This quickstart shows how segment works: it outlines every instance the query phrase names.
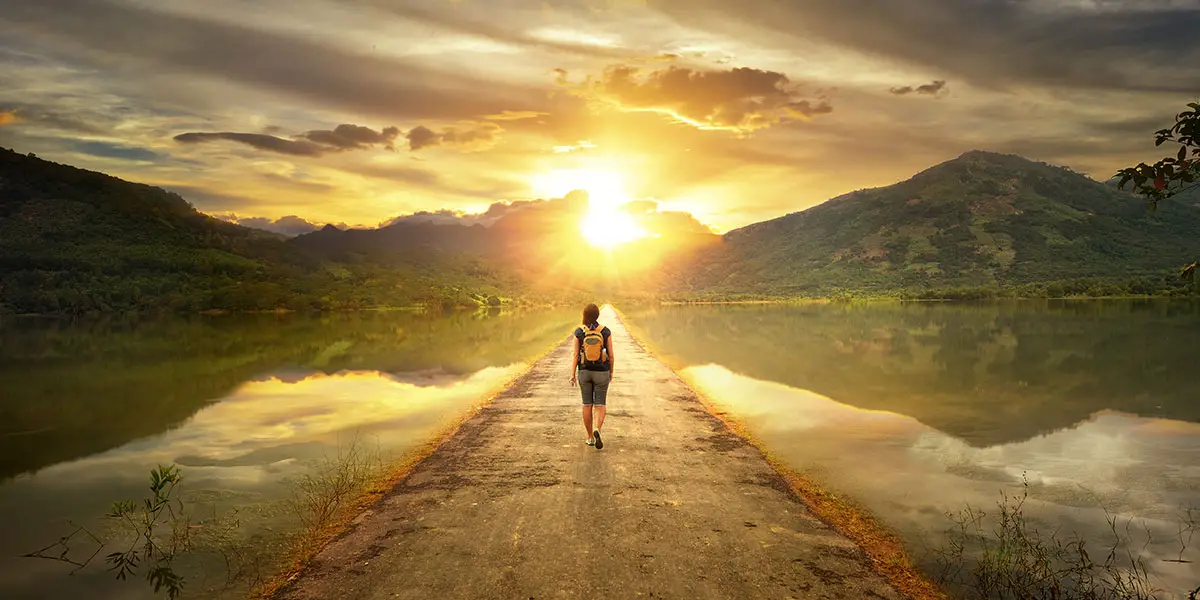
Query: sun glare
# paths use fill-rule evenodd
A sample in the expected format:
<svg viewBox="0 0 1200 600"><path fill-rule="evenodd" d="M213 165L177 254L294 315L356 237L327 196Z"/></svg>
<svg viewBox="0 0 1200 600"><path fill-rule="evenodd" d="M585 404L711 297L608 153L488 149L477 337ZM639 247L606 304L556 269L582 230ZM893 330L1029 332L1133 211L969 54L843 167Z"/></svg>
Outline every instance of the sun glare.
<svg viewBox="0 0 1200 600"><path fill-rule="evenodd" d="M580 224L580 230L585 240L593 246L609 249L647 236L646 231L639 226L633 216L623 210L623 206L632 200L624 190L623 181L619 174L609 171L582 169L549 171L533 180L533 192L540 197L562 197L574 190L585 190L589 195L589 209Z"/></svg>

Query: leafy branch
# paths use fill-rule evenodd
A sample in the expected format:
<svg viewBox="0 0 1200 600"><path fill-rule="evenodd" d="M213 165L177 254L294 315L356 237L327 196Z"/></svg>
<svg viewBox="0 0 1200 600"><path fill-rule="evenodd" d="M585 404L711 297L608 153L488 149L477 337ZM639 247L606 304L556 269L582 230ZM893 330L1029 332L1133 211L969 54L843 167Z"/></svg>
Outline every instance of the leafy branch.
<svg viewBox="0 0 1200 600"><path fill-rule="evenodd" d="M57 541L47 546L35 551L22 555L23 558L37 558L54 560L72 565L76 567L71 573L72 574L87 566L100 552L103 548L103 543L98 537L85 527L76 525L76 529L69 534L62 537ZM86 534L96 545L96 549L88 558L82 561L75 560L70 557L71 547L71 541L79 534ZM58 552L55 554L48 554L53 550Z"/></svg>
<svg viewBox="0 0 1200 600"><path fill-rule="evenodd" d="M127 575L134 573L143 561L151 564L146 573L146 578L154 587L155 593L165 588L169 598L173 600L182 593L183 579L171 569L171 563L176 554L189 546L188 533L188 520L184 514L182 501L172 495L182 481L182 473L176 465L161 466L151 472L151 497L143 499L141 506L132 501L115 501L107 517L124 522L135 534L133 541L125 551L108 554L105 561L111 564L110 570L116 571L118 579L124 580ZM170 527L170 531L162 541L156 533L164 525Z"/></svg>
<svg viewBox="0 0 1200 600"><path fill-rule="evenodd" d="M145 577L157 593L165 590L169 600L176 600L182 593L185 580L172 569L174 557L190 547L190 524L177 491L183 479L182 471L175 465L159 465L151 474L150 497L142 499L141 503L130 500L114 502L106 517L118 522L124 530L132 534L132 540L126 550L108 554L105 559L118 579L123 580L137 572L140 566L147 565ZM89 565L104 547L104 542L84 527L78 525L74 532L41 549L22 556L55 560L75 566L74 573ZM78 561L70 557L71 540L83 533L98 545L95 550L86 560Z"/></svg>
<svg viewBox="0 0 1200 600"><path fill-rule="evenodd" d="M1134 192L1147 198L1153 211L1163 200L1200 187L1200 102L1187 104L1189 110L1179 113L1173 126L1156 132L1156 146L1161 146L1165 143L1178 143L1179 147L1176 155L1166 157L1151 165L1144 163L1119 170L1116 175L1120 177L1118 188L1123 189L1132 182ZM1199 260L1181 268L1180 277L1194 282Z"/></svg>
<svg viewBox="0 0 1200 600"><path fill-rule="evenodd" d="M1128 183L1133 182L1135 192L1146 197L1154 208L1163 200L1200 186L1200 103L1189 103L1190 110L1179 113L1173 126L1156 132L1156 146L1162 146L1165 142L1178 143L1180 147L1175 155L1166 157L1151 166L1145 163L1119 170L1117 174L1121 178L1117 186L1123 190Z"/></svg>

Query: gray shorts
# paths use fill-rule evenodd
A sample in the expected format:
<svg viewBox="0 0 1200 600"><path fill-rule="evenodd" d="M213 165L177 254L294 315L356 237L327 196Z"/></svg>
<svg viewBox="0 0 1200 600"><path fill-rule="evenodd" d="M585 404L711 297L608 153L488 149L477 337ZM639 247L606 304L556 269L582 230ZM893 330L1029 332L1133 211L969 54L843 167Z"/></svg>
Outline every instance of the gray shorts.
<svg viewBox="0 0 1200 600"><path fill-rule="evenodd" d="M577 373L577 379L582 395L582 405L594 405L605 406L607 393L612 373L608 371L592 371L580 369Z"/></svg>

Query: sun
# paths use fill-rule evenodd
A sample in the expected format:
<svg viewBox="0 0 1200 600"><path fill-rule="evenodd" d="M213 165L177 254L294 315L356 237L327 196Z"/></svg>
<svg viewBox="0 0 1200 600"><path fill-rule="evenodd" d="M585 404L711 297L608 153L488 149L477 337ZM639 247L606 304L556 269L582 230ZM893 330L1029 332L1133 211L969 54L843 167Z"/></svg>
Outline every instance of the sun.
<svg viewBox="0 0 1200 600"><path fill-rule="evenodd" d="M540 197L562 197L573 190L585 190L589 195L589 208L580 224L580 232L588 243L599 248L611 249L626 243L647 237L647 233L623 207L632 200L624 189L623 181L619 174L611 171L586 169L551 170L533 180L533 192Z"/></svg>

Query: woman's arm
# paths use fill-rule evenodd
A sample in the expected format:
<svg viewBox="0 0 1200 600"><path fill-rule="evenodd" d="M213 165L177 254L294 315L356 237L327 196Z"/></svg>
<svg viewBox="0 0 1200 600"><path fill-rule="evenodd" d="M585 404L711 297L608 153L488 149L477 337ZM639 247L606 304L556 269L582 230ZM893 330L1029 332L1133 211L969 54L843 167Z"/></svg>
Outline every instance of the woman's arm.
<svg viewBox="0 0 1200 600"><path fill-rule="evenodd" d="M613 346L612 337L610 334L607 340L607 350L609 363L610 377L610 381L615 372L615 357L613 351Z"/></svg>
<svg viewBox="0 0 1200 600"><path fill-rule="evenodd" d="M578 337L573 336L573 348L569 380L573 386L577 378L577 369L579 360L580 348L580 341Z"/></svg>

